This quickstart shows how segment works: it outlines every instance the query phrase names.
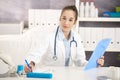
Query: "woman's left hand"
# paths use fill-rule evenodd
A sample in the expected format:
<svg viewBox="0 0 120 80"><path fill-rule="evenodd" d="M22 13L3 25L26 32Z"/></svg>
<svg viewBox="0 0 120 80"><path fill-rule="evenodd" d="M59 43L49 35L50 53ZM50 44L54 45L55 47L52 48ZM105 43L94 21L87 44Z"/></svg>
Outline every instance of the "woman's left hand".
<svg viewBox="0 0 120 80"><path fill-rule="evenodd" d="M97 64L98 62L98 67L102 67L104 64L104 56L102 56L99 60L98 58Z"/></svg>

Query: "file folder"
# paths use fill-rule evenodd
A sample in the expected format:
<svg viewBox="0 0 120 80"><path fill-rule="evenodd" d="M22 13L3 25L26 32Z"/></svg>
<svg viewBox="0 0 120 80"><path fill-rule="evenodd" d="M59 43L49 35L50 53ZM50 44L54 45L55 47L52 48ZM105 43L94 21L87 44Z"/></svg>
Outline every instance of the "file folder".
<svg viewBox="0 0 120 80"><path fill-rule="evenodd" d="M97 60L101 58L100 57L104 55L105 51L107 48L111 40L112 39L102 39L97 45L89 60L85 68L85 70L90 70L88 69L96 68L98 65Z"/></svg>

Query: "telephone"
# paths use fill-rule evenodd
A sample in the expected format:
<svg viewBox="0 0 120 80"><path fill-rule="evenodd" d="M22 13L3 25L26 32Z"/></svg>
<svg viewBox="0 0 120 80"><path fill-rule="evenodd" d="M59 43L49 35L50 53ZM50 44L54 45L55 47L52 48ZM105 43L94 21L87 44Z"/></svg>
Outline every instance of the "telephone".
<svg viewBox="0 0 120 80"><path fill-rule="evenodd" d="M0 67L3 68L1 67L2 65L4 69L2 70L1 68L0 70L3 71L1 74L0 72L0 78L5 77L10 77L17 76L16 73L15 65L11 57L11 56L8 55L0 52ZM8 65L7 66L7 67L4 66ZM6 71L6 70L7 70L8 71ZM4 72L4 71L5 71L5 72Z"/></svg>

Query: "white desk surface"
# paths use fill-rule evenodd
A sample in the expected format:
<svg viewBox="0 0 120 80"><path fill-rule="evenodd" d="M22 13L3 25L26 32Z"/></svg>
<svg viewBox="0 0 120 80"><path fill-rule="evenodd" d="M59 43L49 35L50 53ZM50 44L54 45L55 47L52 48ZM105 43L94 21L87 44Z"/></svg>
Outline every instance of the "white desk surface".
<svg viewBox="0 0 120 80"><path fill-rule="evenodd" d="M31 78L19 77L14 77L0 78L0 80L97 80L95 76L94 79L91 79L89 75L89 78L86 74L86 72L85 72L83 67L44 67L43 69L43 67L40 69L35 71L37 71L44 72L42 71L47 72L52 72L53 76L53 78L51 79L35 78ZM91 73L87 74L90 75L91 75Z"/></svg>

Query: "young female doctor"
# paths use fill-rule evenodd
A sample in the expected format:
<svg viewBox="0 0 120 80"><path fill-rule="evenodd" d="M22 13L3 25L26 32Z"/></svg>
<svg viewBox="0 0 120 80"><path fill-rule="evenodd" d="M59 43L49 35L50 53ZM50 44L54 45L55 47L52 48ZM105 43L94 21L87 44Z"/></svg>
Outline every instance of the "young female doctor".
<svg viewBox="0 0 120 80"><path fill-rule="evenodd" d="M31 71L35 66L35 64L39 63L44 65L55 66L69 66L73 65L78 66L85 66L87 62L85 58L86 58L85 56L85 52L83 46L82 47L80 36L71 29L74 27L74 26L77 20L78 14L77 10L75 6L67 6L62 10L61 15L59 20L60 24L57 29L55 33L52 34L51 33L47 42L49 42L46 46L45 44L42 48L41 47L37 53L37 51L33 53L32 53L28 56L28 60L30 65L30 67L29 67L25 65L25 69L24 67L26 73ZM104 62L104 58L103 56L96 62L98 63L98 67L103 66Z"/></svg>

